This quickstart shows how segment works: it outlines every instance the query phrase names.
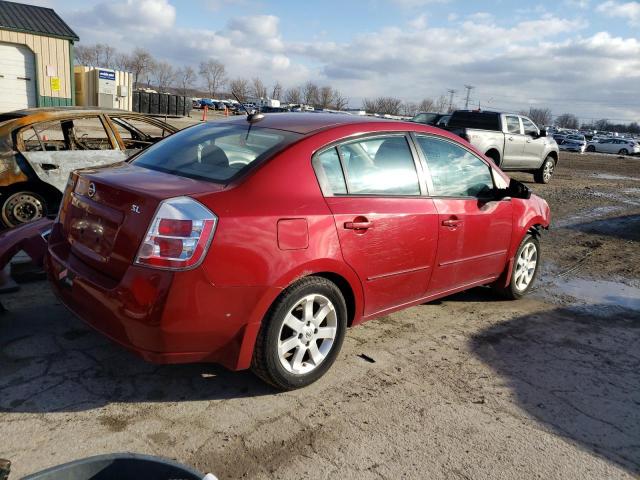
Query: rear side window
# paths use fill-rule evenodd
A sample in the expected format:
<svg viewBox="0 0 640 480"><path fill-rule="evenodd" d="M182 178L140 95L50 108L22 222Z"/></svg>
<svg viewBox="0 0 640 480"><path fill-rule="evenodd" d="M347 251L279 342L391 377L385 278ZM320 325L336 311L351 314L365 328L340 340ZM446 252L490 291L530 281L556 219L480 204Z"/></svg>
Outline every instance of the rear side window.
<svg viewBox="0 0 640 480"><path fill-rule="evenodd" d="M332 148L315 156L313 160L313 165L320 185L325 196L337 195L342 194L346 194L347 190L340 162L340 159L336 148Z"/></svg>
<svg viewBox="0 0 640 480"><path fill-rule="evenodd" d="M366 195L420 195L419 181L412 153L405 137L401 136L380 136L382 137L369 138L344 144L339 147L347 179L348 193Z"/></svg>
<svg viewBox="0 0 640 480"><path fill-rule="evenodd" d="M135 158L132 163L138 166L186 177L223 183L248 170L273 154L300 138L299 134L247 125L235 124L204 124L189 128L172 135L150 147Z"/></svg>
<svg viewBox="0 0 640 480"><path fill-rule="evenodd" d="M450 142L432 137L418 136L417 140L426 157L433 185L433 195L447 197L468 197L483 198L491 194L494 188L490 167L477 157L463 148Z"/></svg>

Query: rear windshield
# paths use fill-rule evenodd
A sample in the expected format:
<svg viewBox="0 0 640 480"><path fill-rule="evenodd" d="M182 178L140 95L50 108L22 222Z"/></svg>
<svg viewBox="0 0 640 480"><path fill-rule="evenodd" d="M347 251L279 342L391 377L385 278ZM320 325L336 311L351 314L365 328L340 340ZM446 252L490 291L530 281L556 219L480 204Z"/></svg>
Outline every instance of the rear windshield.
<svg viewBox="0 0 640 480"><path fill-rule="evenodd" d="M447 126L455 128L455 127L476 129L493 130L500 131L502 128L500 122L500 118L498 113L490 112L455 111L452 115Z"/></svg>
<svg viewBox="0 0 640 480"><path fill-rule="evenodd" d="M239 124L218 124L206 123L181 131L150 147L132 160L133 164L150 169L186 177L224 183L248 170L281 149L299 139L301 135L295 133Z"/></svg>

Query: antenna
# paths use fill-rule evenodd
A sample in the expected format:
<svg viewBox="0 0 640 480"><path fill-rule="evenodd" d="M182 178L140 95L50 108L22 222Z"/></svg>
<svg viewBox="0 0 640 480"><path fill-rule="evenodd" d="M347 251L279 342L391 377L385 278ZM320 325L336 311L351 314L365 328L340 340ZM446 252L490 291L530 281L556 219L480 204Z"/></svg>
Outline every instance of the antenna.
<svg viewBox="0 0 640 480"><path fill-rule="evenodd" d="M259 112L253 113L253 114L248 111L244 104L243 104L235 93L236 92L231 92L240 105L247 114L247 121L250 123L254 123L260 121L266 116L262 113L257 113Z"/></svg>

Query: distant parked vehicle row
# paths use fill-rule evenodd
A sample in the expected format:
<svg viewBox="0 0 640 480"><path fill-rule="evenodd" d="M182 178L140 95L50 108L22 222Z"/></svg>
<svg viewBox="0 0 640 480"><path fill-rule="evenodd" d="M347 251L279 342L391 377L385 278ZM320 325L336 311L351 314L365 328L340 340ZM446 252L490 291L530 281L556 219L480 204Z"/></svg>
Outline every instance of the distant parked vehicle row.
<svg viewBox="0 0 640 480"><path fill-rule="evenodd" d="M451 116L452 115L446 114L437 113L429 112L418 112L411 120L412 122L425 124L428 125L440 127L446 127Z"/></svg>
<svg viewBox="0 0 640 480"><path fill-rule="evenodd" d="M590 152L609 153L623 155L636 155L640 154L640 144L633 140L614 138L610 138L589 142L586 146L586 151Z"/></svg>

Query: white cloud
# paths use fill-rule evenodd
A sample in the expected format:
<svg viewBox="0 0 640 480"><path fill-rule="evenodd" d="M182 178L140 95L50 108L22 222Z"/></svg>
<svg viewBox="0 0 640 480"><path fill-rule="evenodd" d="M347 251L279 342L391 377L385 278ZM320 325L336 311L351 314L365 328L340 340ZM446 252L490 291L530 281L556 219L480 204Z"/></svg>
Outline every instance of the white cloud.
<svg viewBox="0 0 640 480"><path fill-rule="evenodd" d="M598 6L596 10L601 13L609 17L613 17L622 18L628 21L630 25L640 26L640 2L634 1L624 3L612 0L608 0Z"/></svg>

